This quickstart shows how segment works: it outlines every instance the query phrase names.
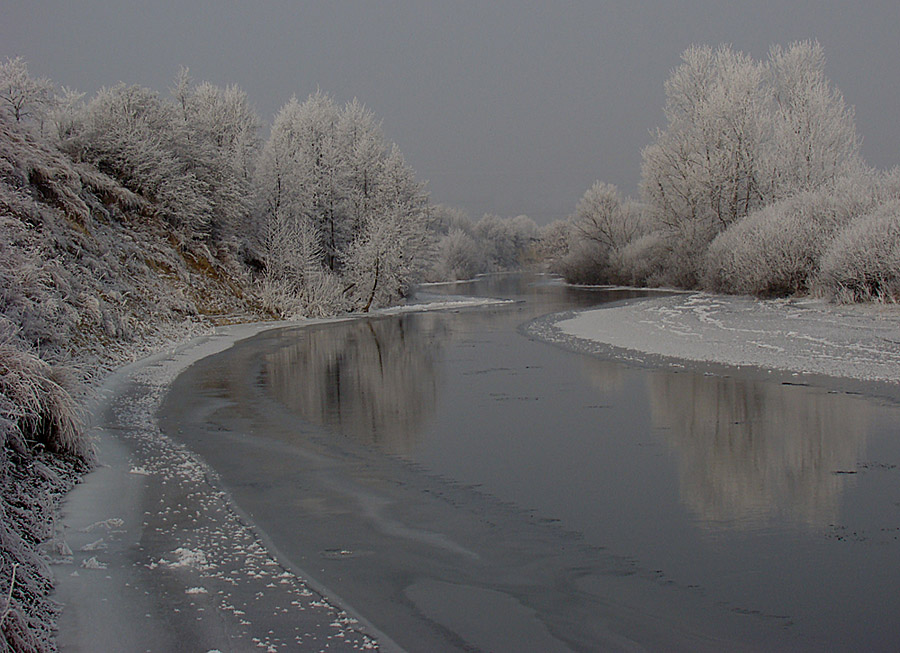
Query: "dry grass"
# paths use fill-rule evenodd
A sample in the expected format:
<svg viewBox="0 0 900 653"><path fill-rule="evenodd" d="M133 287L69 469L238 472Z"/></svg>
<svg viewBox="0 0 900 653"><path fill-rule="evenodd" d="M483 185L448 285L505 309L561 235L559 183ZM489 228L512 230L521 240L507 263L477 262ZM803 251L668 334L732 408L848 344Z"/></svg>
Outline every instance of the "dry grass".
<svg viewBox="0 0 900 653"><path fill-rule="evenodd" d="M45 361L16 345L11 337L0 336L0 393L12 407L10 412L3 416L8 421L15 421L21 434L32 444L38 444L51 452L75 456L85 460L93 459L93 451L81 432L81 411L70 393L65 389L58 373Z"/></svg>

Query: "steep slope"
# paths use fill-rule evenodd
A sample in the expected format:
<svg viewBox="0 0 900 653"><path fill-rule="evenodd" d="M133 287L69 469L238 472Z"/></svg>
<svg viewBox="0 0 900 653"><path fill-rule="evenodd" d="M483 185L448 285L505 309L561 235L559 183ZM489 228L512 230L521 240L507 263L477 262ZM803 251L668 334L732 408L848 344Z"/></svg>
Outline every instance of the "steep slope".
<svg viewBox="0 0 900 653"><path fill-rule="evenodd" d="M53 651L52 627L55 608L48 595L53 586L46 555L66 555L66 550L52 550L54 504L92 463L91 446L82 436L78 406L94 380L110 368L168 341L222 322L268 319L256 292L251 267L239 259L238 248L182 235L149 198L137 195L94 167L75 163L52 144L0 114L0 501L0 640L16 651Z"/></svg>

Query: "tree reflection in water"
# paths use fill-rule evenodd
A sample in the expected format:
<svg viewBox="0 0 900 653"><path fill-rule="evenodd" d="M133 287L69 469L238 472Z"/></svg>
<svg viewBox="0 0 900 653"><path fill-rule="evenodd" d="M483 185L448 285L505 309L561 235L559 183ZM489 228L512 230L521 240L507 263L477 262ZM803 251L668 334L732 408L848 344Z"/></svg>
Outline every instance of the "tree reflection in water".
<svg viewBox="0 0 900 653"><path fill-rule="evenodd" d="M367 319L285 332L285 345L266 355L263 370L264 380L272 395L289 410L311 422L356 439L365 444L375 444L388 453L403 455L411 451L423 423L434 411L437 392L436 368L441 355L441 342L446 336L446 327L437 316L423 314L381 319Z"/></svg>
<svg viewBox="0 0 900 653"><path fill-rule="evenodd" d="M648 378L653 424L662 430L679 457L680 493L683 501L705 526L713 528L758 528L779 519L815 527L826 526L837 519L842 488L855 477L841 472L854 471L864 446L868 416L867 404L847 395L831 394L821 390L693 374L653 373Z"/></svg>

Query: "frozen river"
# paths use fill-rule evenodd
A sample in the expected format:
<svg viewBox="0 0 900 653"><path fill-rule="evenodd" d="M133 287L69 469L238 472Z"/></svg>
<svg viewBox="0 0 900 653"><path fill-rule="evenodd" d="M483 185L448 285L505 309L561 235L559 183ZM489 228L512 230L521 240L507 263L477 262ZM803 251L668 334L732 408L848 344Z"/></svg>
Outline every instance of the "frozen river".
<svg viewBox="0 0 900 653"><path fill-rule="evenodd" d="M887 401L830 389L720 373L635 366L566 350L523 335L522 325L548 314L634 297L629 291L572 289L539 277L510 276L432 290L516 300L495 307L405 314L269 331L193 365L175 381L161 411L162 429L200 454L279 557L361 615L401 648L419 650L776 649L897 649L900 635L900 408Z"/></svg>

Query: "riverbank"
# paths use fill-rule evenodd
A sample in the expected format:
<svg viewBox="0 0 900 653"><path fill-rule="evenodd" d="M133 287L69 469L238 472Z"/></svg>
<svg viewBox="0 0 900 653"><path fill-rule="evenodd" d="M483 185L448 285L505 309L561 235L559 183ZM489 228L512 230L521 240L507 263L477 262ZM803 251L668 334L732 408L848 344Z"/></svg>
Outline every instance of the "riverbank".
<svg viewBox="0 0 900 653"><path fill-rule="evenodd" d="M294 646L355 650L376 648L373 633L315 588L281 565L217 484L214 474L194 455L159 432L154 414L170 382L191 363L226 349L238 341L286 323L257 323L223 328L116 370L105 379L89 409L89 434L98 450L98 465L65 499L61 511L66 553L55 560L56 599L64 604L58 625L57 644L65 651L128 650L274 650Z"/></svg>
<svg viewBox="0 0 900 653"><path fill-rule="evenodd" d="M583 350L609 354L632 362L681 366L695 364L748 368L771 375L825 377L853 384L877 384L891 395L900 393L900 308L891 304L839 305L811 299L767 300L700 293L681 293L647 299L630 301L603 308L562 315L529 327L531 334Z"/></svg>
<svg viewBox="0 0 900 653"><path fill-rule="evenodd" d="M361 535L363 522L333 502L336 488L370 508L379 533L403 536L429 551L421 557L434 562L430 544L463 541L465 549L445 548L450 557L477 550L485 564L467 584L455 577L452 588L482 602L487 615L507 596L494 590L504 586L519 603L508 600L505 619L535 625L522 606L547 595L544 585L521 601L517 589L527 576L513 574L514 586L507 587L508 577L482 588L485 571L512 568L509 550L502 550L503 564L490 558L498 552L489 533L472 539L473 529L468 523L447 541L433 536L460 516L455 506L474 505L477 523L497 531L498 514L514 536L503 539L520 543L547 540L547 547L524 551L522 559L548 561L547 551L559 551L559 533L523 531L520 517L484 505L484 498L459 487L452 502L447 499L448 488L410 468L402 483L391 484L391 497L360 495L331 461L318 473L331 483L319 493L310 490L311 477L280 448L277 457L295 475L286 480L264 471L256 478L228 485L206 464L219 454L196 456L160 432L155 409L175 378L189 365L279 323L226 328L128 367L109 377L92 415L103 454L92 493L81 493L81 509L67 502L67 537L72 559L59 567L61 596L67 583L75 587L61 621L60 644L65 650L205 650L289 649L300 645L312 648L392 648L391 642L357 617L333 594L308 582L303 571L308 570L330 587L339 587L321 573L327 565L365 584L378 556L371 534ZM199 428L207 429L223 457L244 471L253 458L277 444L236 423L211 418L207 410L229 412L205 384L198 384L199 394L178 391L171 395L186 403ZM630 603L609 576L619 574L623 559L591 559L597 567L597 587L610 622L623 624L632 609L643 616L648 600L669 587L650 578ZM303 547L306 555L281 556L273 533L282 528L293 542L312 527L307 517L285 518L294 508L325 514L327 538L319 545ZM412 583L403 595L436 622L462 616L445 610L449 586ZM301 502L274 506L264 491L280 481L303 489ZM468 372L466 386L509 365L478 360ZM223 484L237 497L260 490L260 505L241 499L239 504L255 517L251 519L235 507ZM360 466L359 457L350 457L351 467L367 478L391 477ZM671 638L671 623L665 621L653 636L660 647ZM421 521L434 502L449 512L433 522ZM688 613L702 626L691 633L706 633L707 608ZM181 442L183 420L173 420L168 433ZM234 369L252 391L254 384L243 363ZM546 368L530 365L519 372L546 377ZM647 634L646 618L624 632ZM479 641L473 625L463 623L467 641ZM680 297L685 312L698 308L687 295ZM662 601L658 612L670 616L670 602ZM568 560L561 562L561 570L583 567ZM275 514L269 526L261 520L267 510ZM464 431L476 433L484 426L480 421ZM388 541L381 549L396 552L396 544ZM302 560L303 570L294 568L289 559ZM252 392L237 393L242 403ZM462 304L443 301L444 309ZM565 601L550 601L554 610ZM386 505L399 508L385 515ZM380 625L392 622L372 616Z"/></svg>
<svg viewBox="0 0 900 653"><path fill-rule="evenodd" d="M330 319L255 323L220 327L206 334L185 338L184 342L110 372L98 386L95 399L87 406L88 434L97 449L97 466L66 497L61 508L61 531L57 537L59 554L52 557L56 580L56 599L64 606L58 623L57 644L65 651L126 650L281 650L300 646L333 650L393 649L391 641L345 609L339 598L306 579L300 571L290 568L223 491L215 475L202 460L160 432L155 411L172 381L190 365L269 329L354 319L347 315ZM384 313L467 308L496 302L491 299L431 297L419 304L384 309Z"/></svg>

